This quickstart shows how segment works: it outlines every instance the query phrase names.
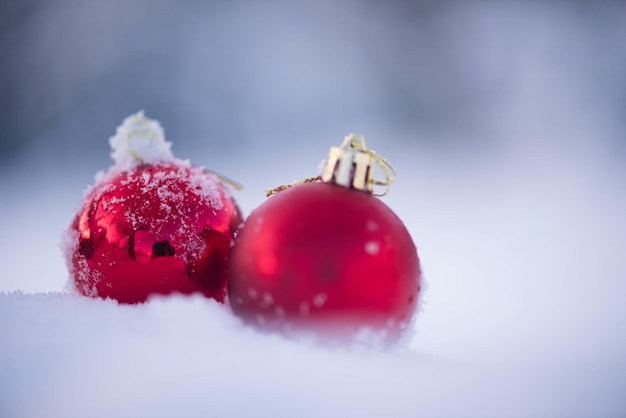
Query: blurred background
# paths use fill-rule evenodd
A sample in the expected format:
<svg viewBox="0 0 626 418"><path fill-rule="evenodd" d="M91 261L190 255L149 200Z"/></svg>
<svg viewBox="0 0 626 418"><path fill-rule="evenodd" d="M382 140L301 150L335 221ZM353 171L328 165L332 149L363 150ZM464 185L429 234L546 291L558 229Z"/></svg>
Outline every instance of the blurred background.
<svg viewBox="0 0 626 418"><path fill-rule="evenodd" d="M353 130L363 131L377 143L421 143L443 153L471 153L500 152L521 138L544 150L580 148L587 141L608 155L624 154L626 95L626 6L623 1L513 1L395 0L383 2L347 0L195 1L147 0L92 2L25 0L3 0L0 8L0 160L4 168L26 154L74 166L78 158L103 166L107 164L107 139L125 116L140 109L161 121L179 153L215 164L224 156L256 154L262 148L280 149L313 137L326 146Z"/></svg>
<svg viewBox="0 0 626 418"><path fill-rule="evenodd" d="M263 190L314 175L321 159L351 131L365 134L369 146L394 163L399 177L384 200L405 223L417 245L428 287L414 345L422 357L463 366L477 361L489 368L510 370L500 388L525 388L527 408L550 405L566 416L623 416L626 379L626 304L626 221L626 1L610 1L302 0L212 0L208 1L134 0L84 1L2 0L0 10L0 291L46 292L66 290L67 273L59 243L96 172L110 167L108 139L126 116L140 110L161 122L176 155L244 183L246 189L234 195L246 215L265 199Z"/></svg>

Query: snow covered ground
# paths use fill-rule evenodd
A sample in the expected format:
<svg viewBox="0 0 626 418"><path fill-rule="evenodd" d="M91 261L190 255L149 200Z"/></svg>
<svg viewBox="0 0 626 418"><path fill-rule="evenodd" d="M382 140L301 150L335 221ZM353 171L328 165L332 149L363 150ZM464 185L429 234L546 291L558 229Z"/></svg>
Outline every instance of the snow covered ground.
<svg viewBox="0 0 626 418"><path fill-rule="evenodd" d="M624 171L619 162L592 146L567 153L522 141L509 144L507 152L463 158L439 154L417 144L401 150L369 137L369 145L393 162L400 176L385 201L404 220L418 246L429 287L412 342L391 352L372 352L361 347L330 349L259 332L242 324L225 307L199 297L158 299L141 306L119 306L111 301L86 299L64 292L67 275L58 244L60 233L67 226L93 171L107 167L56 167L53 162L23 160L6 171L0 184L1 201L0 328L0 417L268 416L441 417L619 417L626 413L626 335L626 308L622 298L626 291ZM220 170L247 185L237 198L246 214L264 199L262 189L309 175L330 144L317 143L298 150L298 158L288 159L272 153L222 161ZM269 164L260 177L257 166L273 159L284 164ZM71 168L86 175L69 176Z"/></svg>

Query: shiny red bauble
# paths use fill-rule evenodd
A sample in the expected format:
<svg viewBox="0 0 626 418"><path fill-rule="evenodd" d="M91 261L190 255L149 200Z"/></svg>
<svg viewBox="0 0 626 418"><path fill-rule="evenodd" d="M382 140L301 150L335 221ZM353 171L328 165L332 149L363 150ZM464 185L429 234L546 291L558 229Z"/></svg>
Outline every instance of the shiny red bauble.
<svg viewBox="0 0 626 418"><path fill-rule="evenodd" d="M98 183L88 195L70 228L69 266L75 288L81 294L94 297L111 298L123 303L137 303L145 301L151 295L177 292L184 294L199 292L218 301L225 301L228 260L235 231L242 220L239 209L216 176L178 160L172 163L154 164L141 164L128 170L114 170Z"/></svg>
<svg viewBox="0 0 626 418"><path fill-rule="evenodd" d="M310 330L341 339L349 339L364 330L376 334L386 341L396 340L407 326L415 313L421 286L421 270L416 248L405 226L389 207L372 194L326 183L310 183L292 187L269 198L249 215L237 238L231 259L229 293L231 305L234 312L249 321L269 327L284 327L296 330Z"/></svg>

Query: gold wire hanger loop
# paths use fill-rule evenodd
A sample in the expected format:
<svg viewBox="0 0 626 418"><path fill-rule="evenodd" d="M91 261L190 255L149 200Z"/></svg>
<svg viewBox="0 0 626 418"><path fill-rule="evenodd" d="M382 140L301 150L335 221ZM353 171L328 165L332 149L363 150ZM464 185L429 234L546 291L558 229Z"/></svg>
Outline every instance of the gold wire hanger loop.
<svg viewBox="0 0 626 418"><path fill-rule="evenodd" d="M337 184L350 188L357 189L378 196L385 196L389 191L391 185L396 178L396 171L390 162L371 149L367 148L364 136L356 133L351 133L345 137L340 147L332 147L326 160L325 167L321 175L306 178L288 185L282 185L275 188L266 190L267 197L297 185L319 181ZM374 164L378 165L383 172L384 180L373 179ZM385 186L385 191L381 193L374 193L373 186ZM350 166L346 166L339 166L346 163Z"/></svg>

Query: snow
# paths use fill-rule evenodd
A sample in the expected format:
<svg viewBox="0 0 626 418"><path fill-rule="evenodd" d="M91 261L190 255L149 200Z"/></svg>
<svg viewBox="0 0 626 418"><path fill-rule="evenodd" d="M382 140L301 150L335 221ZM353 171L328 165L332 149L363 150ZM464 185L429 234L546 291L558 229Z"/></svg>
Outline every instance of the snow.
<svg viewBox="0 0 626 418"><path fill-rule="evenodd" d="M367 243L366 241L364 248L366 253L370 255L377 255L379 251L380 246L378 242L372 241L368 241Z"/></svg>
<svg viewBox="0 0 626 418"><path fill-rule="evenodd" d="M172 184L183 178L190 186L205 202L216 210L220 210L224 205L219 191L223 190L226 196L231 196L216 175L199 166L193 166L189 160L175 158L171 150L172 143L165 140L163 128L158 120L147 118L142 110L125 118L109 141L112 151L111 155L115 164L105 173L99 172L93 185L87 188L87 194L107 180L124 171L132 171L143 164L175 166L175 171L157 172L153 174L145 171L140 174L144 184L143 193L157 193L164 202L182 203L183 194L171 191L169 187L160 187L164 184Z"/></svg>
<svg viewBox="0 0 626 418"><path fill-rule="evenodd" d="M327 299L327 294L323 293L319 293L313 297L313 305L318 308L322 307L325 303Z"/></svg>
<svg viewBox="0 0 626 418"><path fill-rule="evenodd" d="M164 132L160 124L157 120L152 120L144 116L143 110L128 116L117 129L116 134L108 140L112 149L112 157L118 170L128 170L142 163L150 164L167 163L173 162L174 157L171 151L171 143L166 141L164 136Z"/></svg>

